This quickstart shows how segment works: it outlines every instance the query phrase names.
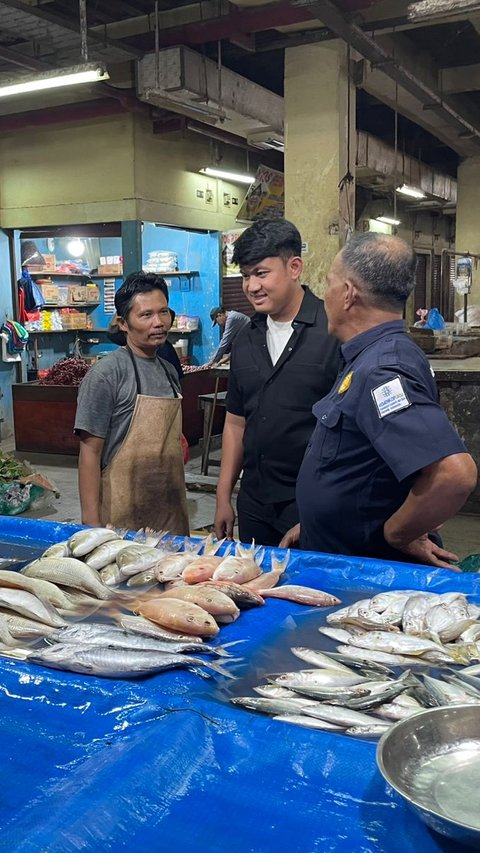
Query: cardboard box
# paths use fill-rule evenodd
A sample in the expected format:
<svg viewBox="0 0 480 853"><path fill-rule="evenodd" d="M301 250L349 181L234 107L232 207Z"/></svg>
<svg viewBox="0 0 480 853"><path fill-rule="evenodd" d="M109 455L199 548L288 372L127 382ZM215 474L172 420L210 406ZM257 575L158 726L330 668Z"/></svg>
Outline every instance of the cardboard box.
<svg viewBox="0 0 480 853"><path fill-rule="evenodd" d="M119 276L123 275L123 264L119 263L112 263L108 264L100 264L97 269L97 273L100 275L110 275Z"/></svg>
<svg viewBox="0 0 480 853"><path fill-rule="evenodd" d="M100 288L96 285L88 285L85 287L86 295L86 303L98 304L100 301Z"/></svg>
<svg viewBox="0 0 480 853"><path fill-rule="evenodd" d="M67 330L78 329L83 329L87 328L87 316L86 312L75 312L77 313L63 314L62 317L62 327Z"/></svg>
<svg viewBox="0 0 480 853"><path fill-rule="evenodd" d="M58 290L58 286L53 284L38 284L45 302L49 304L58 304L59 296Z"/></svg>
<svg viewBox="0 0 480 853"><path fill-rule="evenodd" d="M68 305L69 297L69 292L70 288L66 285L58 285L58 306L64 306Z"/></svg>
<svg viewBox="0 0 480 853"><path fill-rule="evenodd" d="M86 287L84 286L70 285L69 288L68 300L68 304L73 305L77 303L81 303L82 304L86 302Z"/></svg>

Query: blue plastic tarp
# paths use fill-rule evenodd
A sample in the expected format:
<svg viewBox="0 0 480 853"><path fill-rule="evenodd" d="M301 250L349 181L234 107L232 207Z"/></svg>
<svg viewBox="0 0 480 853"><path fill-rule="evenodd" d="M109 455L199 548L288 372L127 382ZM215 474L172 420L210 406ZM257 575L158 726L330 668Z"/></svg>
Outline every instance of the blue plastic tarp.
<svg viewBox="0 0 480 853"><path fill-rule="evenodd" d="M430 831L386 785L375 765L375 742L357 741L340 734L314 731L273 720L229 704L228 696L249 693L269 667L282 671L295 666L289 647L306 644L305 637L321 646L317 627L324 622L327 611L269 598L264 608L243 612L235 623L222 627L220 641L245 640L237 649L245 660L235 665L236 682L216 676L206 679L193 671L172 671L141 680L112 680L55 671L0 658L1 719L0 744L2 791L0 810L0 849L22 853L90 851L200 851L321 853L340 851L347 853L454 853L460 846ZM464 591L478 602L480 577L385 562L294 552L288 570L289 581L314 586L337 594L346 602L371 595L379 589L398 588ZM0 542L42 546L67 538L77 527L22 519L0 518Z"/></svg>

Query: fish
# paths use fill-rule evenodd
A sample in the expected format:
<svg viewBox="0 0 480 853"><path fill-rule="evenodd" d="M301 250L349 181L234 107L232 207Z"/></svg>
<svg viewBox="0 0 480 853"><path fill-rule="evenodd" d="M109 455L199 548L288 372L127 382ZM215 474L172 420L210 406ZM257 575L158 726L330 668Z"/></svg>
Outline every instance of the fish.
<svg viewBox="0 0 480 853"><path fill-rule="evenodd" d="M437 642L444 643L457 639L463 631L470 627L476 620L469 615L467 601L463 598L449 603L443 601L429 609L425 615L424 619L425 629L424 636L430 637Z"/></svg>
<svg viewBox="0 0 480 853"><path fill-rule="evenodd" d="M136 678L175 668L208 668L226 677L234 677L224 667L215 662L187 655L163 653L149 650L138 650L80 645L58 643L48 648L34 651L25 655L28 662L45 667L108 678Z"/></svg>
<svg viewBox="0 0 480 853"><path fill-rule="evenodd" d="M126 583L128 587L144 586L157 584L154 567L151 567L139 573L129 577Z"/></svg>
<svg viewBox="0 0 480 853"><path fill-rule="evenodd" d="M381 682L376 681L364 683L363 686L368 692L367 696L353 697L346 702L347 707L359 710L364 710L371 709L383 703L391 700L410 687L414 684L409 670L406 670L398 679Z"/></svg>
<svg viewBox="0 0 480 853"><path fill-rule="evenodd" d="M122 627L104 623L98 623L94 622L68 626L58 629L49 634L48 641L81 645L108 646L114 648L149 650L172 653L186 653L192 651L207 653L217 653L217 647L205 644L199 644L191 639L181 641L163 640L131 632ZM219 646L219 656L229 656L224 646Z"/></svg>
<svg viewBox="0 0 480 853"><path fill-rule="evenodd" d="M102 582L97 572L78 559L66 557L67 558L41 558L32 562L21 571L28 577L40 578L64 586L72 587L102 600L112 597L115 593Z"/></svg>
<svg viewBox="0 0 480 853"><path fill-rule="evenodd" d="M253 688L253 690L261 696L268 698L295 698L299 695L287 688L281 687L274 684L267 684L265 685L260 685Z"/></svg>
<svg viewBox="0 0 480 853"><path fill-rule="evenodd" d="M150 601L141 603L138 609L138 613L170 630L177 630L183 633L201 636L214 636L218 633L219 628L214 618L202 608L195 604L178 599L153 597Z"/></svg>
<svg viewBox="0 0 480 853"><path fill-rule="evenodd" d="M391 702L384 703L372 710L372 713L377 717L390 720L395 722L412 716L425 710L425 709L414 697L401 693L398 697L394 697Z"/></svg>
<svg viewBox="0 0 480 853"><path fill-rule="evenodd" d="M273 553L271 559L271 570L267 572L263 572L257 577L249 581L247 581L245 585L252 590L257 590L261 589L266 590L275 587L287 568L290 558L290 551L288 548L283 559L278 559Z"/></svg>
<svg viewBox="0 0 480 853"><path fill-rule="evenodd" d="M420 657L416 657L384 652L374 649L370 649L358 648L352 645L338 645L337 652L343 656L349 657L362 663L366 666L374 665L391 666L402 666L425 665L425 661Z"/></svg>
<svg viewBox="0 0 480 853"><path fill-rule="evenodd" d="M188 585L187 586L166 591L160 594L160 598L170 598L177 599L192 603L197 605L213 616L217 622L226 623L232 622L236 620L240 614L240 611L231 598L213 587L208 588Z"/></svg>
<svg viewBox="0 0 480 853"><path fill-rule="evenodd" d="M67 610L74 609L74 605L68 595L64 592L55 584L48 581L37 578L31 578L19 572L0 570L0 587L8 587L22 589L26 590L40 597L48 600L54 607Z"/></svg>
<svg viewBox="0 0 480 853"><path fill-rule="evenodd" d="M229 555L226 553L222 556L199 556L187 564L182 570L181 574L183 581L187 584L193 585L204 582L212 578L215 571L227 557ZM228 548L228 553L231 551Z"/></svg>
<svg viewBox="0 0 480 853"><path fill-rule="evenodd" d="M452 662L452 655L443 647L433 641L412 635L394 634L384 631L373 631L350 639L348 644L361 648L371 649L392 654L406 654L416 656L422 656L431 661L440 663L447 662Z"/></svg>
<svg viewBox="0 0 480 853"><path fill-rule="evenodd" d="M315 729L325 731L334 731L339 732L344 731L342 727L329 722L325 720L316 719L302 714L285 714L281 715L276 715L272 718L277 721L284 722L311 729Z"/></svg>
<svg viewBox="0 0 480 853"><path fill-rule="evenodd" d="M116 561L123 579L125 579L142 571L156 566L165 558L165 554L156 548L152 547L148 548L142 547L136 544L132 543L121 550L116 557ZM175 557L177 555L167 555Z"/></svg>
<svg viewBox="0 0 480 853"><path fill-rule="evenodd" d="M97 547L85 556L85 563L93 569L98 571L102 569L115 561L119 553L126 548L130 547L130 543L123 539L118 538L107 541Z"/></svg>
<svg viewBox="0 0 480 853"><path fill-rule="evenodd" d="M313 669L281 673L280 675L267 675L266 677L269 681L273 681L278 685L293 689L304 685L320 687L349 687L353 685L357 685L368 681L368 679L352 671L344 672L337 669L324 669Z"/></svg>
<svg viewBox="0 0 480 853"><path fill-rule="evenodd" d="M179 578L182 574L183 570L188 566L203 558L189 551L176 554L170 554L162 558L162 559L155 568L155 577L160 582L164 582Z"/></svg>
<svg viewBox="0 0 480 853"><path fill-rule="evenodd" d="M272 715L279 714L286 714L290 713L301 712L303 708L318 704L313 700L302 698L298 696L294 698L276 697L253 697L245 696L243 697L235 697L230 700L232 704L236 705L258 712Z"/></svg>
<svg viewBox="0 0 480 853"><path fill-rule="evenodd" d="M480 692L475 699L465 689L456 684L443 681L424 674L423 675L423 680L427 689L441 705L466 704L480 704Z"/></svg>
<svg viewBox="0 0 480 853"><path fill-rule="evenodd" d="M74 534L70 538L67 543L72 555L77 558L88 554L100 545L111 540L115 540L121 538L117 532L112 529L108 528L95 527L81 530Z"/></svg>
<svg viewBox="0 0 480 853"><path fill-rule="evenodd" d="M256 553L253 548L247 548L240 543L237 543L235 556L231 555L226 558L222 562L214 572L212 577L214 581L223 580L233 581L237 583L244 583L260 575L261 571L261 563L265 553L262 547Z"/></svg>
<svg viewBox="0 0 480 853"><path fill-rule="evenodd" d="M58 614L56 610L46 599L42 599L26 590L12 588L0 587L0 607L11 610L23 616L57 627L65 625L65 620Z"/></svg>
<svg viewBox="0 0 480 853"><path fill-rule="evenodd" d="M4 613L0 613L0 644L7 646L16 646L16 640L13 634L12 634L7 615Z"/></svg>
<svg viewBox="0 0 480 853"><path fill-rule="evenodd" d="M62 542L56 543L50 546L43 552L42 557L64 557L71 556L71 552L70 547L67 540Z"/></svg>
<svg viewBox="0 0 480 853"><path fill-rule="evenodd" d="M98 570L98 574L101 581L107 586L114 586L122 583L124 579L121 570L115 561Z"/></svg>
<svg viewBox="0 0 480 853"><path fill-rule="evenodd" d="M345 729L345 734L353 737L366 739L379 738L392 726L388 724L373 723L369 726L356 726Z"/></svg>
<svg viewBox="0 0 480 853"><path fill-rule="evenodd" d="M292 647L291 652L298 658L316 667L324 668L328 668L351 673L351 668L344 664L335 660L328 654L315 650L303 647Z"/></svg>
<svg viewBox="0 0 480 853"><path fill-rule="evenodd" d="M139 616L122 615L120 619L120 625L129 631L164 640L180 641L184 640L189 641L198 645L202 645L203 641L201 637L168 630L146 618Z"/></svg>
<svg viewBox="0 0 480 853"><path fill-rule="evenodd" d="M314 606L327 607L338 605L340 603L340 599L328 593L312 588L296 585L284 585L271 589L264 589L260 588L257 592L265 598L273 598L284 599L298 603Z"/></svg>
<svg viewBox="0 0 480 853"><path fill-rule="evenodd" d="M372 725L372 719L365 713L349 708L345 708L339 705L331 705L327 703L317 703L313 706L306 707L301 711L308 716L329 721L334 724L345 727L359 725Z"/></svg>
<svg viewBox="0 0 480 853"><path fill-rule="evenodd" d="M350 669L363 671L371 673L375 673L387 676L391 675L391 669L387 666L375 660L374 657L376 653L371 653L366 650L355 650L358 651L366 652L365 657L358 656L349 654L351 648L355 648L350 646L338 646L337 648L346 649L345 653L337 652L327 652L328 656L332 661L332 665L339 664L343 664Z"/></svg>
<svg viewBox="0 0 480 853"><path fill-rule="evenodd" d="M2 610L0 615L5 618L8 630L14 641L11 645L17 645L17 640L20 639L27 641L31 640L34 641L42 638L57 630L54 626L46 624L42 622L22 616L12 611ZM5 643L5 639L2 637L1 628L1 621L0 624L0 640Z"/></svg>
<svg viewBox="0 0 480 853"><path fill-rule="evenodd" d="M265 604L264 599L256 592L252 589L247 589L245 584L237 584L231 581L208 581L202 584L197 584L195 588L212 588L224 593L231 598L240 610L261 606Z"/></svg>
<svg viewBox="0 0 480 853"><path fill-rule="evenodd" d="M356 635L359 633L364 633L364 629L357 629L351 626L345 628L325 626L319 626L318 631L329 638L340 643L348 643L351 637Z"/></svg>

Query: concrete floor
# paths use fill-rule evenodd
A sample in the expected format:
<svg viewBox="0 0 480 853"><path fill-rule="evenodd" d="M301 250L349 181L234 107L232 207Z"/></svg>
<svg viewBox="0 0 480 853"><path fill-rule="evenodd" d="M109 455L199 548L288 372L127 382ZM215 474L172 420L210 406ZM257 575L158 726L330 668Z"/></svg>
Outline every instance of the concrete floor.
<svg viewBox="0 0 480 853"><path fill-rule="evenodd" d="M52 507L43 512L25 513L21 517L32 517L64 522L80 523L80 509L77 484L77 457L19 453L18 457L29 461L32 467L55 483L60 493L60 498L53 501ZM218 475L218 467L210 467L209 476L205 477L200 474L200 448L190 448L191 458L186 467L187 493L187 501L191 531L209 531L213 525L215 509L215 496L214 491ZM445 547L457 554L460 559L474 553L480 553L480 520L479 516L457 515L443 526L442 531ZM3 451L15 451L13 438L2 442L1 446ZM218 451L211 456L218 459L221 452Z"/></svg>

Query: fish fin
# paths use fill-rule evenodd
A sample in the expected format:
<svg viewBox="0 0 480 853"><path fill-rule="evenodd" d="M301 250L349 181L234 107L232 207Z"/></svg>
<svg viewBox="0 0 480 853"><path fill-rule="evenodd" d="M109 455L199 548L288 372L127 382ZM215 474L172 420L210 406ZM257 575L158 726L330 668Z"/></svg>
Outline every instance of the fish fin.
<svg viewBox="0 0 480 853"><path fill-rule="evenodd" d="M265 554L265 549L266 548L262 547L258 549L257 550L254 556L254 561L258 567L261 567Z"/></svg>
<svg viewBox="0 0 480 853"><path fill-rule="evenodd" d="M27 660L30 656L32 654L32 650L22 648L19 647L17 648L8 649L4 648L0 648L0 657L8 657L14 659L23 660Z"/></svg>
<svg viewBox="0 0 480 853"><path fill-rule="evenodd" d="M226 541L226 537L223 538L219 540L216 540L213 544L212 542L212 547L210 555L212 556L216 555L225 541Z"/></svg>
<svg viewBox="0 0 480 853"><path fill-rule="evenodd" d="M149 547L157 547L161 540L167 535L168 531L164 530L159 531L154 531L150 532L146 535L145 544Z"/></svg>
<svg viewBox="0 0 480 853"><path fill-rule="evenodd" d="M213 647L213 651L217 654L222 657L226 657L231 658L230 652L226 651L230 647L247 642L243 639L241 640L233 641L226 643ZM242 660L241 658L237 658L234 660ZM232 658L230 662L233 660Z"/></svg>
<svg viewBox="0 0 480 853"><path fill-rule="evenodd" d="M290 549L288 549L282 559L278 559L273 553L272 555L271 562L271 566L272 570L278 571L280 575L284 573L289 563L290 559Z"/></svg>
<svg viewBox="0 0 480 853"><path fill-rule="evenodd" d="M244 557L248 557L255 553L255 540L252 540L251 545L247 545L243 543L239 542L236 543L235 556Z"/></svg>
<svg viewBox="0 0 480 853"><path fill-rule="evenodd" d="M235 678L236 676L220 664L216 662L203 660L201 662L199 659L199 665L208 667L216 672L221 675L228 678ZM228 662L230 664L244 659L230 658Z"/></svg>

